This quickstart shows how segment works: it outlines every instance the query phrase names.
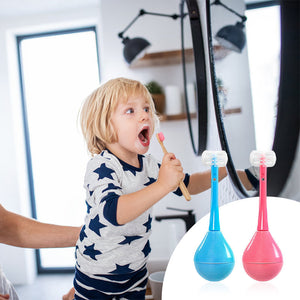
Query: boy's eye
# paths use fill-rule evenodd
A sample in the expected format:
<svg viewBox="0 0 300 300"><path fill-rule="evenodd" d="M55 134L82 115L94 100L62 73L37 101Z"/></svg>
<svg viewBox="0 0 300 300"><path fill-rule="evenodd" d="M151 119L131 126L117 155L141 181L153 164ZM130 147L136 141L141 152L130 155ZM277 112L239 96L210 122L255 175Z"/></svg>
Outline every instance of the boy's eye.
<svg viewBox="0 0 300 300"><path fill-rule="evenodd" d="M149 112L150 110L150 108L149 107L145 107L144 110L145 112Z"/></svg>
<svg viewBox="0 0 300 300"><path fill-rule="evenodd" d="M131 108L130 108L126 110L126 114L130 114L134 112L135 111Z"/></svg>

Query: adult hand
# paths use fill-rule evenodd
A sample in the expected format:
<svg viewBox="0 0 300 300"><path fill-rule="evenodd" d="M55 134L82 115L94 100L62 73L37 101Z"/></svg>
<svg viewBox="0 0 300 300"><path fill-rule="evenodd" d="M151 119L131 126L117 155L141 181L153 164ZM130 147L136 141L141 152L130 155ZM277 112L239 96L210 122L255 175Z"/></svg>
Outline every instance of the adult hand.
<svg viewBox="0 0 300 300"><path fill-rule="evenodd" d="M67 294L63 295L63 296L62 300L72 300L74 299L75 291L74 287L72 287ZM2 300L1 297L0 300Z"/></svg>
<svg viewBox="0 0 300 300"><path fill-rule="evenodd" d="M6 300L10 298L11 297L7 294L0 294L0 300ZM68 300L68 299L67 298L67 300Z"/></svg>

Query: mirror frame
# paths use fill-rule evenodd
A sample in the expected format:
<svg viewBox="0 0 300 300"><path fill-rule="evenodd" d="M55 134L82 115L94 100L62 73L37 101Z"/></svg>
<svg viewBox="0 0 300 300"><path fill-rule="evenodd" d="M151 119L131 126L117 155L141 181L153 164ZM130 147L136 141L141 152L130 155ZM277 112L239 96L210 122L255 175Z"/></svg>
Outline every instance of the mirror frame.
<svg viewBox="0 0 300 300"><path fill-rule="evenodd" d="M300 111L299 74L299 39L300 31L298 11L299 11L299 2L290 0L281 0L279 2L281 13L281 55L280 76L277 117L275 129L275 134L272 149L276 153L277 159L275 166L268 171L268 194L272 196L278 196L284 188L293 165L295 159L299 136ZM210 0L206 0L207 28L209 51L212 91L218 130L222 149L227 152L228 156L227 170L235 191L240 198L253 196L245 190L238 177L236 171L230 152L230 148L227 140L218 96L212 41L211 25Z"/></svg>
<svg viewBox="0 0 300 300"><path fill-rule="evenodd" d="M184 86L184 96L190 137L194 153L198 156L206 149L207 143L207 132L208 112L207 114L208 106L207 101L208 97L207 90L206 62L205 58L204 43L199 9L197 0L182 0L180 3L181 25L181 37L182 59ZM184 38L183 25L185 13L184 12L184 5L185 1L187 5L192 37L195 69L196 71L196 112L198 135L195 137L192 126L192 116L189 109L187 94L187 84L185 58Z"/></svg>
<svg viewBox="0 0 300 300"><path fill-rule="evenodd" d="M269 173L268 188L270 195L275 196L280 194L284 188L291 171L297 152L297 146L299 142L300 126L300 84L299 67L300 63L299 59L300 31L299 12L300 8L299 1L285 0L280 0L281 18L281 58L280 81L279 90L278 109L274 141L272 147L277 157L277 161L274 167L270 169Z"/></svg>

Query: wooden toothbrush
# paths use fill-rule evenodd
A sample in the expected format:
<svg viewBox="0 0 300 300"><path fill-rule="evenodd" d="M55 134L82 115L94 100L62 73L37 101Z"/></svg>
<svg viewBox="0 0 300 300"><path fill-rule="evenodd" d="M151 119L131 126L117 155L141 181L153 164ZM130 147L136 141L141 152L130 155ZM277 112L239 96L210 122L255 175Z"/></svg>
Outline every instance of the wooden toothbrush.
<svg viewBox="0 0 300 300"><path fill-rule="evenodd" d="M182 179L179 185L179 186L179 187L183 195L187 201L191 200L191 196L188 191L186 186L183 181ZM168 153L168 152L165 147L163 142L165 138L162 132L161 132L156 135L159 143L160 144L164 154Z"/></svg>

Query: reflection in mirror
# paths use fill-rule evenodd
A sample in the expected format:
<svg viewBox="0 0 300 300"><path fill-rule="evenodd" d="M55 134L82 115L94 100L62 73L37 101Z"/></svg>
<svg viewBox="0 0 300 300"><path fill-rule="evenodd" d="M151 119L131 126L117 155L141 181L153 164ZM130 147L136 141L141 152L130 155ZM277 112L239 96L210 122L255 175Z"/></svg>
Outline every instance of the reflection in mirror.
<svg viewBox="0 0 300 300"><path fill-rule="evenodd" d="M234 25L227 25L223 27L217 31L214 37L219 43L219 44L227 49L240 53L241 53L245 45L246 41L244 30L245 25L244 24L247 20L246 16L239 14L238 12L224 4L221 0L216 0L211 3L211 5L218 5L222 7L236 16L240 18Z"/></svg>
<svg viewBox="0 0 300 300"><path fill-rule="evenodd" d="M221 15L217 8L212 8L209 0L207 0L207 26L209 41L211 78L218 128L222 147L228 154L229 159L227 167L230 177L239 196L250 196L243 187L237 176L236 169L249 168L248 156L252 149L268 150L273 149L277 157L276 165L270 169L268 180L268 189L269 195L276 196L283 192L286 185L291 180L292 168L297 159L297 145L299 137L299 70L297 62L299 62L299 2L289 1L273 1L266 3L247 5L248 8L258 8L248 13L247 31L248 39L246 46L240 55L232 52L219 63L214 59L212 48L215 42L212 38L220 22L225 20L227 16ZM243 0L221 0L227 2L237 10L241 12L246 8ZM225 101L221 102L220 91L220 86L225 97ZM261 11L263 6L271 6ZM238 114L225 114L231 112L238 112ZM279 34L279 23L281 28Z"/></svg>
<svg viewBox="0 0 300 300"><path fill-rule="evenodd" d="M213 91L216 111L220 137L222 146L227 153L229 158L227 167L232 181L237 188L237 192L241 197L250 195L242 185L237 175L235 170L240 169L246 169L250 167L249 159L249 155L252 150L256 149L255 132L254 128L251 89L247 47L247 43L241 51L227 51L225 55L220 59L214 55L213 60L212 75L214 76ZM211 1L207 1L208 20L211 24L208 28L211 45L210 48L220 46L218 41L214 38L219 30L229 24L233 24L240 21L241 17L230 12L221 5L210 5ZM243 0L222 0L223 3L235 11L240 15L244 15L245 8L245 4ZM251 195L256 194L255 190ZM221 126L224 130L219 130Z"/></svg>

